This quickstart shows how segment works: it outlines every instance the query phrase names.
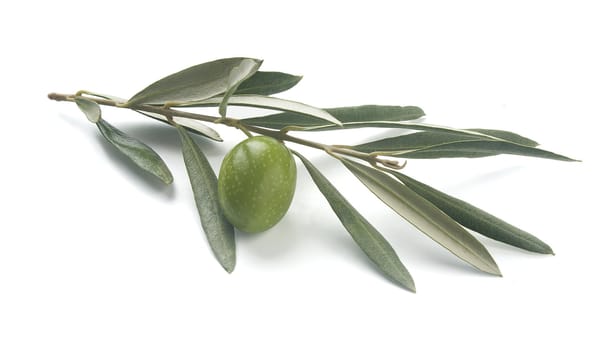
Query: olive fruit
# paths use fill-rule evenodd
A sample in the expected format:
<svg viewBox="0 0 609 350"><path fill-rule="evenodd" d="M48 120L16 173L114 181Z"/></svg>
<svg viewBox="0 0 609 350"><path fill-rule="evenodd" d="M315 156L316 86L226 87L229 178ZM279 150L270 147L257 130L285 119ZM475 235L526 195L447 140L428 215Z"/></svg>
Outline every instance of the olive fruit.
<svg viewBox="0 0 609 350"><path fill-rule="evenodd" d="M221 207L227 219L238 229L245 232L254 233L264 231L276 225L286 213L291 203L294 194L296 183L296 166L292 154L282 143L270 137L264 136L255 136L247 139L238 144L225 156L220 169L218 180L219 198Z"/></svg>

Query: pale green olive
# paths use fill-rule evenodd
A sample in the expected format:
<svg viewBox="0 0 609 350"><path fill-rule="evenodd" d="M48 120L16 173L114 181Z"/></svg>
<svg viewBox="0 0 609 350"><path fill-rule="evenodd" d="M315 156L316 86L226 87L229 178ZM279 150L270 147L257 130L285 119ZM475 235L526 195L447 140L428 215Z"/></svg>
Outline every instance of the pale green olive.
<svg viewBox="0 0 609 350"><path fill-rule="evenodd" d="M264 231L276 225L286 213L291 203L294 194L296 182L296 166L292 154L282 143L270 137L264 136L255 136L247 139L237 145L227 154L222 163L218 177L219 199L225 216L236 228L242 231L252 233Z"/></svg>

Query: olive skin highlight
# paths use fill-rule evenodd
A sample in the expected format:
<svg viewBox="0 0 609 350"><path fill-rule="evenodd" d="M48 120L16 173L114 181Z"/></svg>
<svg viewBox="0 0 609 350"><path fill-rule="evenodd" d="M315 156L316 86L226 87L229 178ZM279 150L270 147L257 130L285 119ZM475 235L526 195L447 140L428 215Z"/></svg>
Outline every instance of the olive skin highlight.
<svg viewBox="0 0 609 350"><path fill-rule="evenodd" d="M238 144L227 154L222 163L218 178L219 200L225 216L237 229L244 232L253 233L265 231L277 224L286 213L289 208L294 194L296 183L296 164L290 151L281 142L266 136L255 136L247 139Z"/></svg>

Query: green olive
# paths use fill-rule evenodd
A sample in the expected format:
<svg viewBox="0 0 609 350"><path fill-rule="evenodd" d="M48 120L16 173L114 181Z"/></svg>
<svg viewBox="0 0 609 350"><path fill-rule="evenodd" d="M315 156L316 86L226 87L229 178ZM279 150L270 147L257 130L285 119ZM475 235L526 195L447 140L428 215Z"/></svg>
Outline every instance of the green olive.
<svg viewBox="0 0 609 350"><path fill-rule="evenodd" d="M227 154L222 163L218 178L219 200L226 218L239 230L252 233L264 231L276 225L286 213L291 203L294 194L296 183L296 165L291 153L281 142L266 136L255 136L247 139L238 144Z"/></svg>

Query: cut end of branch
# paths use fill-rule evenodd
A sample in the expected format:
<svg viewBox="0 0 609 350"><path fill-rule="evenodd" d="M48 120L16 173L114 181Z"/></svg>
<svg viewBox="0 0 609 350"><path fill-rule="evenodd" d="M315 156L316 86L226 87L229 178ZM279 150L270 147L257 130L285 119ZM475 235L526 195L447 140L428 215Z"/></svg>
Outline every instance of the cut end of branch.
<svg viewBox="0 0 609 350"><path fill-rule="evenodd" d="M67 95L55 93L50 93L49 92L48 97L50 100L61 101L67 101Z"/></svg>

